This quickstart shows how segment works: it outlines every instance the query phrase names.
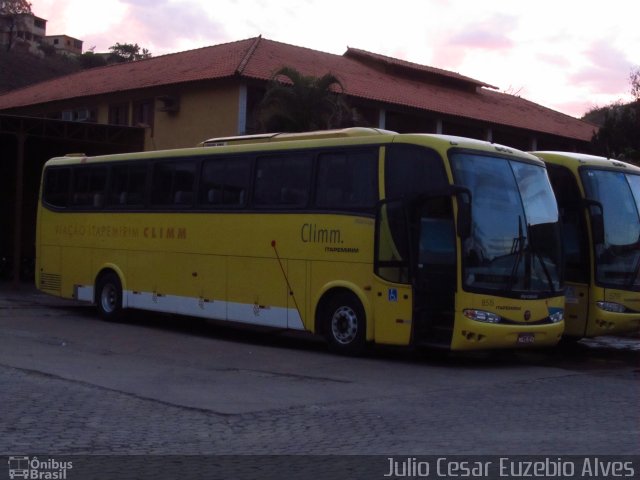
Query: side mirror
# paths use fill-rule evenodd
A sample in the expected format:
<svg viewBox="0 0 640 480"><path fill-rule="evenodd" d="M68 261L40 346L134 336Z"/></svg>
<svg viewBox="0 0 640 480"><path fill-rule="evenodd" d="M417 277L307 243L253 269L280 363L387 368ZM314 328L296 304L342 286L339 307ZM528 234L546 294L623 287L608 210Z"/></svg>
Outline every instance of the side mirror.
<svg viewBox="0 0 640 480"><path fill-rule="evenodd" d="M465 187L457 185L451 185L452 194L456 196L458 208L457 224L456 227L458 235L461 239L465 239L471 236L472 218L472 206L471 208L472 198L471 191Z"/></svg>
<svg viewBox="0 0 640 480"><path fill-rule="evenodd" d="M600 202L592 199L584 199L583 206L589 210L592 234L594 245L605 244L604 219L603 207Z"/></svg>

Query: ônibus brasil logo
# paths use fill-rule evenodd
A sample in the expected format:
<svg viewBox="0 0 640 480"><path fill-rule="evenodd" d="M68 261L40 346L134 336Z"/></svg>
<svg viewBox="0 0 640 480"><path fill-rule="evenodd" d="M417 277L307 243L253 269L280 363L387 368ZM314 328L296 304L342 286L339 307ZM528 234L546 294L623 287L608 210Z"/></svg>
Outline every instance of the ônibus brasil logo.
<svg viewBox="0 0 640 480"><path fill-rule="evenodd" d="M49 458L45 460L40 460L36 457L31 458L27 456L10 456L8 461L9 475L10 480L17 479L50 480L63 480L67 479L67 471L73 468L72 462L64 462Z"/></svg>

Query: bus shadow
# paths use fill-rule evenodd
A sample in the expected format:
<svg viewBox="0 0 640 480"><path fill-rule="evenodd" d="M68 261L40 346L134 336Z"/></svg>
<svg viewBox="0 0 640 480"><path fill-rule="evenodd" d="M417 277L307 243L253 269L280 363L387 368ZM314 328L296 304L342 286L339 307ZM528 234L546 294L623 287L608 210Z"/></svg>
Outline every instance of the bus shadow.
<svg viewBox="0 0 640 480"><path fill-rule="evenodd" d="M583 371L592 370L608 370L640 366L640 337L601 337L597 339L585 339L578 342L562 343L558 346L538 349L510 349L464 352L453 352L442 349L420 349L380 345L371 345L360 358L389 362L419 364L449 368L516 368L524 366L552 367ZM177 333L177 334L237 343L335 355L329 351L326 343L322 337L311 333L250 325L171 314L128 309L121 324ZM95 307L83 305L74 306L62 305L53 307L57 310L72 311L85 319L92 318L100 322Z"/></svg>
<svg viewBox="0 0 640 480"><path fill-rule="evenodd" d="M612 337L604 339L587 339L572 343L537 349L508 349L462 352L452 352L448 350L395 348L376 346L371 351L372 356L391 361L402 361L446 368L517 368L528 366L558 368L576 371L618 370L633 368L640 373L640 339L621 339Z"/></svg>
<svg viewBox="0 0 640 480"><path fill-rule="evenodd" d="M321 337L305 332L295 332L291 330L233 323L222 320L206 319L181 315L134 310L126 311L125 319L122 323L131 324L147 328L168 331L190 336L205 337L217 340L263 346L270 346L298 350L321 351L326 350L326 345Z"/></svg>

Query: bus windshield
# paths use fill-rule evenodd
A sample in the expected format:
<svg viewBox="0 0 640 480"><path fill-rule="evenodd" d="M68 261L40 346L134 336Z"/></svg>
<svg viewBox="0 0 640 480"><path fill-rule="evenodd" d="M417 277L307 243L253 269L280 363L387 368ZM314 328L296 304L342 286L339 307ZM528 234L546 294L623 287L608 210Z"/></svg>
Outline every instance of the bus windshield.
<svg viewBox="0 0 640 480"><path fill-rule="evenodd" d="M604 244L595 245L595 262L596 281L606 287L632 289L640 289L640 280L637 275L640 268L640 221L638 213L640 209L640 176L617 171L590 169L584 169L581 174L587 198L598 201L602 206L604 233Z"/></svg>
<svg viewBox="0 0 640 480"><path fill-rule="evenodd" d="M472 196L472 223L471 234L463 243L463 281L465 288L474 291L499 294L521 298L537 298L543 296L557 295L561 288L561 259L558 212L554 196L545 169L541 166L494 156L460 152L451 154L451 163L456 183L469 189Z"/></svg>

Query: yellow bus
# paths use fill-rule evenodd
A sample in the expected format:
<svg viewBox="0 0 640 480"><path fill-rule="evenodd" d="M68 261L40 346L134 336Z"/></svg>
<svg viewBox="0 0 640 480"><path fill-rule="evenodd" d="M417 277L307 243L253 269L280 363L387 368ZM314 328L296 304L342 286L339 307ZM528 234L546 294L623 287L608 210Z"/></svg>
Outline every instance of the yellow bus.
<svg viewBox="0 0 640 480"><path fill-rule="evenodd" d="M561 214L566 262L566 288L565 336L575 339L637 331L640 326L640 279L638 275L640 264L640 168L623 162L589 155L561 152L533 152L545 161Z"/></svg>
<svg viewBox="0 0 640 480"><path fill-rule="evenodd" d="M461 350L555 345L562 335L564 298L558 211L543 162L529 154L493 144L463 138L421 134L402 134L376 129L355 128L333 131L212 139L195 148L93 157L74 155L48 160L43 172L37 234L37 286L46 293L95 303L102 317L115 320L128 307L311 332L325 336L332 350L349 354L359 353L367 343L442 347Z"/></svg>

